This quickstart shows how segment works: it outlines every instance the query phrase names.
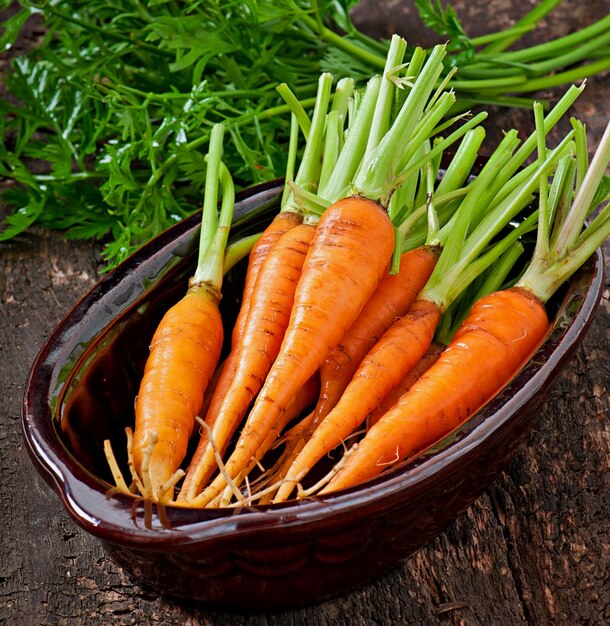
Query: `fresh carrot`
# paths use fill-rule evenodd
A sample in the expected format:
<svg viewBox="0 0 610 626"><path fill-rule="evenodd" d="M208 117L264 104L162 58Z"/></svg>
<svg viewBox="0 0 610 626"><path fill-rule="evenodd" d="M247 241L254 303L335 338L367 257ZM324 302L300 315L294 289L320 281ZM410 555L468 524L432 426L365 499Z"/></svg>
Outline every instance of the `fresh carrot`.
<svg viewBox="0 0 610 626"><path fill-rule="evenodd" d="M226 476L236 477L248 463L274 426L288 402L321 365L330 350L337 345L358 315L378 284L387 268L394 247L394 231L385 210L377 203L362 197L352 197L341 200L328 209L321 217L298 285L288 328L280 352L271 369L242 431L234 451L225 464L225 473L221 474L192 502L194 506L207 504L226 487Z"/></svg>
<svg viewBox="0 0 610 626"><path fill-rule="evenodd" d="M264 470L261 465L261 460L274 446L280 434L288 424L296 418L308 407L312 405L319 393L319 378L315 375L304 384L293 399L281 413L276 429L272 429L265 440L258 448L255 455L241 473L225 489L224 493L219 495L209 506L228 506L233 498L240 504L248 504L252 503L251 494L251 488L248 482L247 494L241 494L238 490L240 486L247 478L252 470L257 466ZM260 501L263 494L257 489L257 499ZM267 476L265 482L270 481Z"/></svg>
<svg viewBox="0 0 610 626"><path fill-rule="evenodd" d="M203 430L179 495L179 500L192 500L216 468L216 452L224 453L232 436L260 388L269 369L279 350L287 325L300 272L315 229L315 224L307 222L293 227L277 239L260 266L256 281L248 299L248 311L238 337L234 341L228 358L230 365L211 401L205 420L207 428ZM310 127L306 130L308 138L296 178L297 183L313 189L320 174L322 155L321 151L332 78L325 73L320 79L318 95ZM290 194L286 194L283 212L296 210ZM214 441L209 440L210 434Z"/></svg>
<svg viewBox="0 0 610 626"><path fill-rule="evenodd" d="M368 415L367 420L367 428L372 427L413 385L438 359L445 347L441 344L435 341L430 346L424 355L420 360L386 396L379 404L377 408Z"/></svg>
<svg viewBox="0 0 610 626"><path fill-rule="evenodd" d="M320 369L321 385L320 398L315 408L310 428L314 428L319 422L335 406L364 357L387 329L399 318L405 314L430 277L439 253L438 247L425 245L402 254L398 273L385 275L359 316L337 347L332 350Z"/></svg>
<svg viewBox="0 0 610 626"><path fill-rule="evenodd" d="M555 292L586 260L610 233L610 208L607 204L583 231L584 220L604 198L596 195L610 159L610 123L582 184L576 183L576 195L569 212L557 211L562 199L568 203L575 193L573 183L548 186L548 172L544 168L535 175L540 191L537 244L533 257L526 271L514 287L488 295L476 303L447 349L422 378L371 429L353 452L346 457L344 465L321 494L353 486L377 475L383 470L411 457L449 433L493 397L518 371L544 339L549 327L545 304ZM538 137L539 162L546 156L541 108L538 104L535 108Z"/></svg>
<svg viewBox="0 0 610 626"><path fill-rule="evenodd" d="M216 390L205 420L210 432L201 438L192 459L182 491L186 499L191 499L199 492L202 485L217 467L215 457L217 451L223 455L232 436L259 390L269 370L279 351L288 323L294 299L294 293L309 246L315 232L315 226L311 224L301 224L288 231L279 239L263 265L250 303L247 330L230 356L232 369L224 378L227 384ZM210 434L215 442L213 447L209 440Z"/></svg>
<svg viewBox="0 0 610 626"><path fill-rule="evenodd" d="M163 487L173 475L184 458L195 418L201 407L205 388L214 371L221 349L223 333L222 319L218 310L219 295L205 287L190 288L188 293L166 313L152 339L149 356L136 401L136 416L133 444L133 455L136 468L148 492L147 482L150 482L151 495L158 500L163 499ZM147 473L143 471L144 460L149 445L152 453Z"/></svg>
<svg viewBox="0 0 610 626"><path fill-rule="evenodd" d="M213 126L207 170L198 264L185 296L167 311L154 334L140 387L135 404L135 428L129 451L133 464L133 477L142 496L158 501L171 499L175 482L181 475L178 469L186 453L188 442L196 416L201 408L206 388L214 372L220 353L223 337L223 326L218 306L223 274L224 257L234 205L234 190L231 178L221 161L223 129L221 125ZM219 179L222 186L222 203L220 217L216 216Z"/></svg>

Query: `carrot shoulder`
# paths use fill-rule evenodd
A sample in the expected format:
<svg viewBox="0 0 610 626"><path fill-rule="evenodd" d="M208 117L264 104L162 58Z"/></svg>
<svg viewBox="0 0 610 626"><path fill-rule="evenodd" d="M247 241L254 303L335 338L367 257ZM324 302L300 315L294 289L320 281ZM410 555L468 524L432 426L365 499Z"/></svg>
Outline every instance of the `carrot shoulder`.
<svg viewBox="0 0 610 626"><path fill-rule="evenodd" d="M236 476L245 466L274 426L285 406L321 365L331 349L339 343L370 297L385 272L392 254L394 242L394 231L386 212L377 202L359 197L350 197L337 202L323 214L317 227L297 288L289 324L280 352L271 369L242 431L234 451L224 466L229 476ZM225 477L220 474L193 504L206 504L226 486Z"/></svg>
<svg viewBox="0 0 610 626"><path fill-rule="evenodd" d="M321 493L326 493L356 485L379 474L384 470L414 455L449 433L487 402L520 368L544 338L549 325L544 305L539 299L524 289L515 288L494 293L478 301L450 344L437 361L385 415L373 426L330 483Z"/></svg>

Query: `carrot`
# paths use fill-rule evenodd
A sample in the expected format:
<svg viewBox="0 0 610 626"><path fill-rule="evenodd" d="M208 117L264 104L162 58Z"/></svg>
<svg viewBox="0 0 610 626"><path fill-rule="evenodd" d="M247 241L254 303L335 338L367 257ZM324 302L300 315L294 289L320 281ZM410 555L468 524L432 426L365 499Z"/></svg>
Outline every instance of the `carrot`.
<svg viewBox="0 0 610 626"><path fill-rule="evenodd" d="M210 404L205 420L207 428L202 431L199 443L189 466L178 499L191 500L199 492L216 467L215 448L222 454L260 387L279 349L289 317L295 290L307 249L316 226L309 223L292 227L276 240L261 265L252 291L248 296L248 311L236 336L228 358L230 365ZM321 149L332 79L327 73L320 77L317 99L305 149L296 179L299 184L314 188L321 169ZM285 194L286 201L283 212L295 212L296 208L290 194ZM209 442L208 433L213 436L214 442Z"/></svg>
<svg viewBox="0 0 610 626"><path fill-rule="evenodd" d="M244 427L234 450L225 465L226 475L234 477L244 468L276 423L280 414L297 391L318 369L332 348L337 345L360 312L381 279L391 258L394 242L393 228L384 209L377 203L362 197L352 197L338 201L323 214L317 227L296 292L289 324L280 352L271 369ZM193 505L204 505L215 497L226 485L225 475L221 474L193 501Z"/></svg>
<svg viewBox="0 0 610 626"><path fill-rule="evenodd" d="M221 162L223 127L217 124L213 129L210 144L200 241L199 260L186 295L166 312L153 336L143 376L135 404L135 427L133 438L128 434L130 445L129 455L133 465L134 479L144 497L160 501L171 499L174 483L180 476L178 469L185 455L195 418L202 405L206 387L214 372L220 353L223 337L223 326L218 306L222 281L225 248L234 207L234 190L230 175ZM220 217L217 216L218 180L222 183L222 204Z"/></svg>
<svg viewBox="0 0 610 626"><path fill-rule="evenodd" d="M339 490L362 482L430 445L457 426L474 412L514 374L540 343L548 328L548 321L543 302L525 290L515 288L497 292L480 300L473 308L460 331L438 360L384 416L371 428L354 453L348 456L344 465L328 486L321 493Z"/></svg>
<svg viewBox="0 0 610 626"><path fill-rule="evenodd" d="M232 436L260 388L268 371L277 355L288 324L293 303L295 289L315 228L312 224L301 224L288 231L278 240L262 266L258 281L251 297L247 328L230 357L232 369L224 378L227 384L217 389L205 419L210 432L201 438L190 465L182 491L185 499L191 499L198 493L203 482L207 480L216 468L215 455L217 449L223 455ZM213 437L216 449L209 443L209 434Z"/></svg>
<svg viewBox="0 0 610 626"><path fill-rule="evenodd" d="M321 385L320 398L314 410L314 415L310 425L310 429L315 427L319 422L336 404L364 357L387 329L399 318L405 314L429 278L438 257L438 247L425 245L401 255L400 268L397 274L386 274L356 320L337 347L332 350L320 369Z"/></svg>
<svg viewBox="0 0 610 626"><path fill-rule="evenodd" d="M600 186L610 159L610 122L583 181L574 181L575 169L563 167L549 189L547 168L540 166L533 178L539 183L539 208L538 233L534 255L525 272L514 287L487 295L476 303L446 350L439 359L405 395L374 425L321 494L346 488L378 475L384 469L411 457L449 433L482 406L514 376L543 340L549 327L545 303L610 234L610 206L606 205L583 231L583 223L600 202L608 199L608 191ZM535 104L535 112L539 162L545 161L544 126L541 105ZM568 213L558 209L575 197ZM581 136L576 146L586 151L586 143ZM562 165L574 157L569 154L561 158ZM584 133L583 128L574 123L577 132ZM572 172L565 178L560 172Z"/></svg>
<svg viewBox="0 0 610 626"><path fill-rule="evenodd" d="M194 420L201 407L205 388L214 371L221 349L223 333L222 319L218 310L219 295L203 287L193 288L175 305L166 313L153 337L147 362L137 398L133 450L135 466L145 485L150 479L151 493L157 500L162 498L162 488L177 470L185 455ZM149 463L148 477L143 475L142 469L145 452L155 437L156 441Z"/></svg>
<svg viewBox="0 0 610 626"><path fill-rule="evenodd" d="M438 359L444 349L443 345L435 341L430 346L424 355L420 360L386 396L376 409L369 414L367 418L367 428L372 427L413 385Z"/></svg>
<svg viewBox="0 0 610 626"><path fill-rule="evenodd" d="M512 244L521 233L529 229L533 220L527 220L499 243L478 258L486 245L506 222L528 202L530 190L527 186L517 192L508 204L493 205L486 218L495 226L482 229L475 228L470 237L464 237L464 231L473 225L474 217L480 213L480 189L495 172L496 160L492 158L470 190L455 215L454 226L428 282L408 312L389 328L366 356L335 407L322 420L287 472L285 479L273 501L280 502L288 498L294 487L320 459L343 441L357 428L385 397L420 360L429 348L442 315L461 292L485 269ZM439 263L443 264L443 274L438 274ZM503 161L498 157L499 165Z"/></svg>
<svg viewBox="0 0 610 626"><path fill-rule="evenodd" d="M218 496L209 506L227 506L234 495L238 502L245 502L246 498L235 491L242 484L254 467L258 466L264 469L260 464L265 454L270 451L276 442L279 435L289 423L297 417L314 402L319 392L319 381L317 376L312 376L282 412L276 429L272 429L265 440L259 447L250 462L232 483L225 488L224 494ZM258 496L259 502L261 498L260 492ZM248 493L251 488L248 484Z"/></svg>

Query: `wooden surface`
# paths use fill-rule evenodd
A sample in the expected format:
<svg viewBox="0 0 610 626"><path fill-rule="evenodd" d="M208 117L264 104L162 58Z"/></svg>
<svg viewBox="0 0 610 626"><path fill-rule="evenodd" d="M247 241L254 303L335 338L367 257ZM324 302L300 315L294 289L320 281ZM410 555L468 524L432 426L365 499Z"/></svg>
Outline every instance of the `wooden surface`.
<svg viewBox="0 0 610 626"><path fill-rule="evenodd" d="M532 435L497 482L439 537L397 569L362 589L328 603L286 613L245 615L213 611L158 597L135 584L107 557L97 541L80 531L65 514L58 500L33 469L22 443L19 416L24 381L37 351L62 316L94 283L100 260L96 244L64 241L59 234L34 231L0 247L0 496L0 624L189 624L193 625L282 624L610 624L610 419L608 393L610 378L610 309L608 283L595 322L567 371L560 376L533 427ZM433 43L433 38L423 40L410 2L365 2L355 14L371 33L389 34L395 30L413 42ZM471 35L503 27L533 3L502 0L453 1ZM574 110L588 125L595 144L610 113L610 75L590 79L587 90ZM610 2L567 0L546 22L546 33L566 33L610 12ZM490 138L513 126L524 131L531 128L530 112L493 112Z"/></svg>

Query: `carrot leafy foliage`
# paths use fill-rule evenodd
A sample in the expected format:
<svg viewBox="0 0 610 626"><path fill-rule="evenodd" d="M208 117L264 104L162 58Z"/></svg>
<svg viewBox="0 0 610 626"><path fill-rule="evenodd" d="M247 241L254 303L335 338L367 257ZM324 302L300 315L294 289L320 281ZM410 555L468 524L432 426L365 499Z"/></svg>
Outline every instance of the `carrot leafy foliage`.
<svg viewBox="0 0 610 626"><path fill-rule="evenodd" d="M291 114L275 87L285 82L306 106L313 104L319 73L331 72L336 80L347 75L362 79L382 70L389 42L373 40L355 27L349 15L357 0L210 0L179 3L160 0L112 0L105 3L21 0L16 11L2 0L0 8L11 14L1 22L0 49L8 51L25 32L35 32L39 42L25 53L15 53L5 74L0 109L0 177L7 179L1 203L7 214L0 230L0 241L17 236L32 225L65 230L68 237L102 240L104 266L113 266L170 225L201 208L205 178L205 157L213 124L223 123L226 129L224 160L239 188L284 175ZM531 102L519 93L558 84L565 64L571 68L570 82L610 66L610 17L572 35L568 41L557 40L546 56L543 50L521 51L518 63L504 59L504 51L490 53L482 45L501 47L510 34L495 33L482 40L468 38L451 8L420 0L416 4L425 21L450 41L451 56L465 68L451 83L466 107L489 102L521 106ZM595 50L577 44L593 41Z"/></svg>

